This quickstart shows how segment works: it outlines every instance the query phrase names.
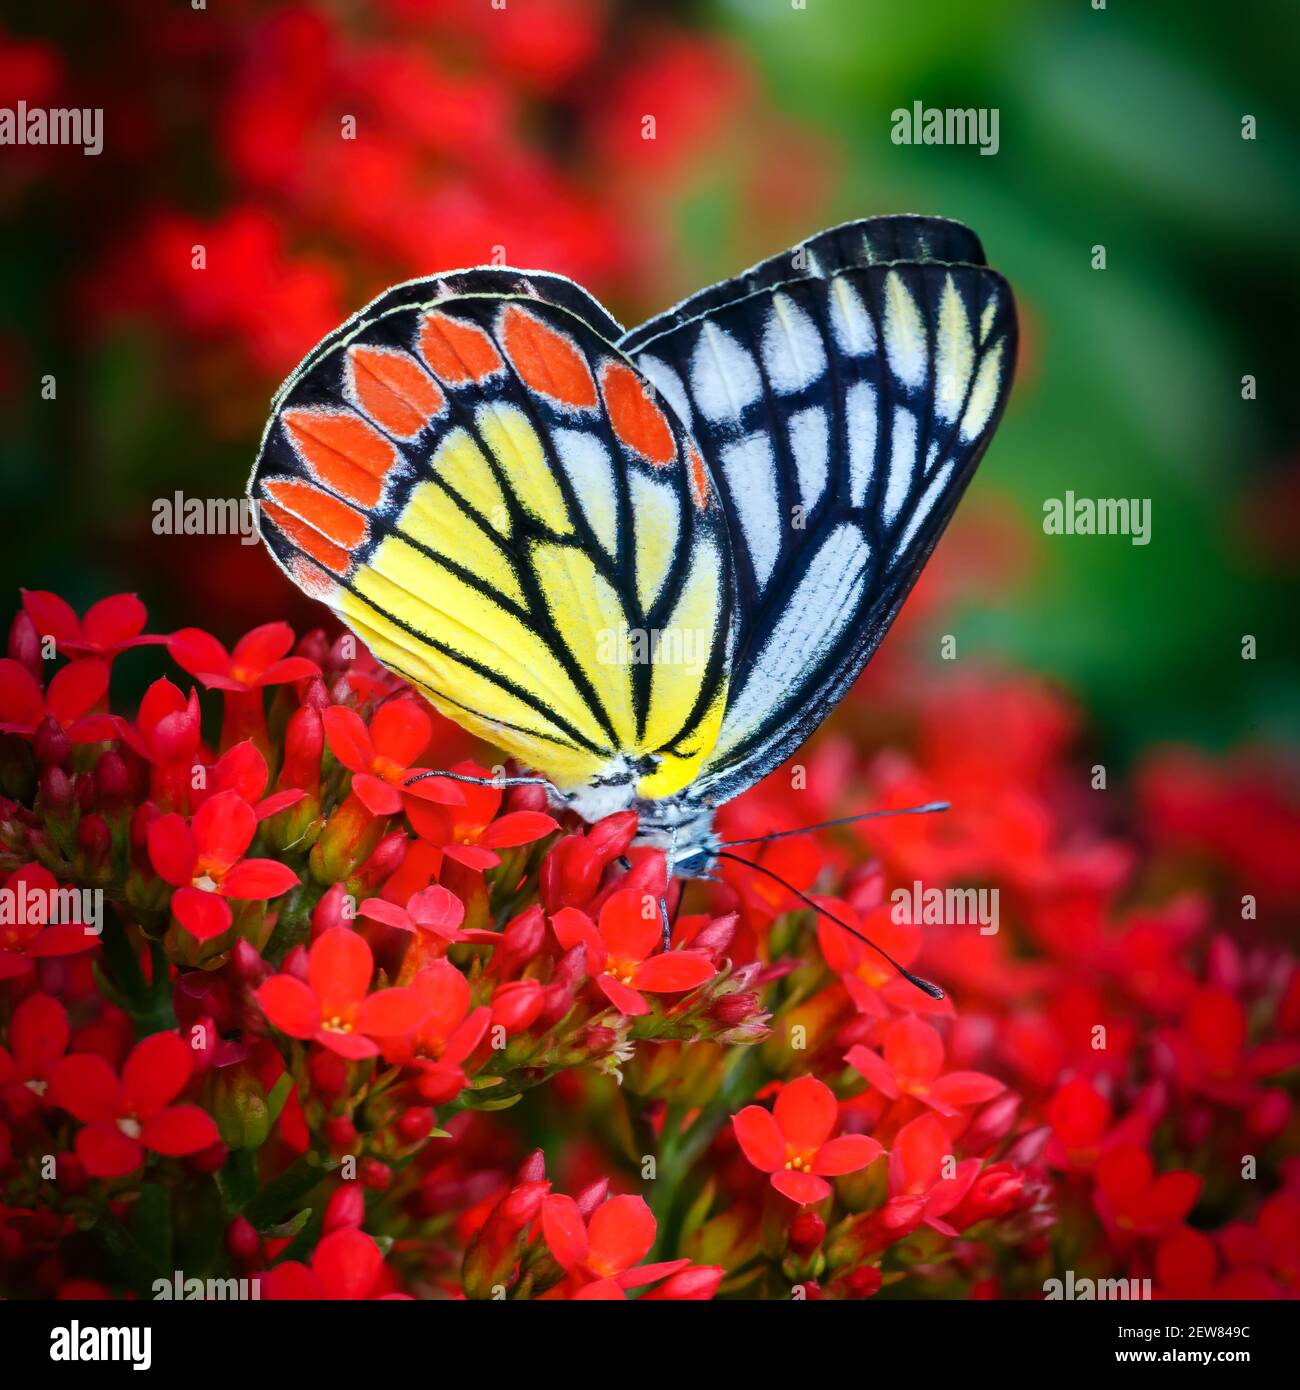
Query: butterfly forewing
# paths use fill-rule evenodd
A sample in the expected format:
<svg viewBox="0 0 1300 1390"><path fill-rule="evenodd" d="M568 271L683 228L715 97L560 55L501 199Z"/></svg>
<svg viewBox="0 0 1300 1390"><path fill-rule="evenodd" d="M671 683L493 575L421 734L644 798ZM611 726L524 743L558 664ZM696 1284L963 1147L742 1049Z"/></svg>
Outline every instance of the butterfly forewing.
<svg viewBox="0 0 1300 1390"><path fill-rule="evenodd" d="M797 277L775 284L781 257L661 318L659 332L632 331L622 342L692 431L723 495L737 579L736 638L728 705L719 738L689 796L715 804L742 790L779 763L816 728L870 658L945 526L996 425L1011 380L1015 347L1014 308L1004 280L980 264L877 260L882 241L843 228L815 240L816 253ZM935 223L928 235L922 219L892 219L885 248L942 249L981 256L975 237L950 222Z"/></svg>
<svg viewBox="0 0 1300 1390"><path fill-rule="evenodd" d="M282 567L307 592L326 601L386 665L427 693L443 712L567 788L629 781L643 797L671 796L691 781L715 739L725 703L732 578L727 532L707 466L671 412L606 336L618 327L590 296L558 277L524 278L519 272L480 270L396 288L330 336L280 390L250 485L265 539Z"/></svg>

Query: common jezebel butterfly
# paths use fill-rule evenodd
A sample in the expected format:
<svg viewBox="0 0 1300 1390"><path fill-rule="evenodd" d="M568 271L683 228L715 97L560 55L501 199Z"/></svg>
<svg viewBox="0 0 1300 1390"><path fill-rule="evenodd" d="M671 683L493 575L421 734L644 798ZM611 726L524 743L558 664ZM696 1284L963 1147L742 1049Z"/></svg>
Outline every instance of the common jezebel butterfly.
<svg viewBox="0 0 1300 1390"><path fill-rule="evenodd" d="M590 821L627 806L639 811L642 840L666 848L675 874L706 873L718 848L712 811L775 769L824 720L879 644L957 505L1001 416L1015 366L1016 322L1011 292L967 227L930 216L887 216L836 226L628 331L576 283L547 272L481 267L409 282L385 292L319 344L278 390L249 486L268 548L298 586L329 605L383 663L424 693L440 711L543 775L555 800Z"/></svg>

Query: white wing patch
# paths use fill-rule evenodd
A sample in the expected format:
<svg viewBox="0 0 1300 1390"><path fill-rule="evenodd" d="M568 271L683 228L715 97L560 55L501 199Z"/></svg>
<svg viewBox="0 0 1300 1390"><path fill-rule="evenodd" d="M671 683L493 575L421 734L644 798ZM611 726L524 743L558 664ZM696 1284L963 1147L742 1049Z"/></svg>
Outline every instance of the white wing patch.
<svg viewBox="0 0 1300 1390"><path fill-rule="evenodd" d="M902 407L896 407L894 415L888 476L882 510L883 520L891 525L897 517L909 491L916 462L917 422L912 412Z"/></svg>
<svg viewBox="0 0 1300 1390"><path fill-rule="evenodd" d="M864 506L874 470L878 426L877 399L874 387L865 382L858 382L849 388L845 398L845 411L848 431L849 451L849 486L851 504L856 507Z"/></svg>
<svg viewBox="0 0 1300 1390"><path fill-rule="evenodd" d="M556 450L588 522L603 547L611 557L616 556L618 536L618 510L614 475L609 454L599 440L590 432L562 429L556 429L553 436Z"/></svg>
<svg viewBox="0 0 1300 1390"><path fill-rule="evenodd" d="M826 360L820 332L806 312L784 294L774 294L762 341L763 361L769 378L775 390L781 394L788 394L801 390L813 383L826 369Z"/></svg>
<svg viewBox="0 0 1300 1390"><path fill-rule="evenodd" d="M637 571L637 589L642 608L648 610L659 593L679 546L680 509L677 496L671 487L655 480L638 471L631 471L629 481L636 539Z"/></svg>
<svg viewBox="0 0 1300 1390"><path fill-rule="evenodd" d="M935 413L938 419L948 423L955 421L962 408L973 367L975 347L966 310L950 274L946 279L940 302L937 330L935 385Z"/></svg>
<svg viewBox="0 0 1300 1390"><path fill-rule="evenodd" d="M842 278L832 280L829 298L830 320L836 343L842 352L851 357L869 353L875 348L875 333L873 323L856 289Z"/></svg>
<svg viewBox="0 0 1300 1390"><path fill-rule="evenodd" d="M745 407L758 399L762 388L759 374L750 354L727 333L711 323L704 322L691 362L691 378L694 397L702 414L713 422L733 422L738 420Z"/></svg>
<svg viewBox="0 0 1300 1390"><path fill-rule="evenodd" d="M960 428L960 435L963 442L970 442L982 432L993 412L998 398L1004 342L999 340L988 352L980 366Z"/></svg>
<svg viewBox="0 0 1300 1390"><path fill-rule="evenodd" d="M909 388L919 387L924 380L927 363L926 337L922 316L913 297L897 271L890 271L886 279L885 290L884 338L888 361L899 381Z"/></svg>
<svg viewBox="0 0 1300 1390"><path fill-rule="evenodd" d="M828 534L806 568L795 591L770 632L740 692L734 692L712 758L724 756L760 722L766 722L774 712L800 694L804 673L820 659L854 621L867 576L870 546L857 525L842 522Z"/></svg>
<svg viewBox="0 0 1300 1390"><path fill-rule="evenodd" d="M897 560L907 548L928 515L943 492L953 471L953 463L949 460L934 476L918 501L894 549L893 560Z"/></svg>
<svg viewBox="0 0 1300 1390"><path fill-rule="evenodd" d="M721 454L722 467L744 534L744 544L750 555L759 589L763 589L771 577L780 547L780 519L778 511L774 456L770 440L763 434L755 434L725 447Z"/></svg>
<svg viewBox="0 0 1300 1390"><path fill-rule="evenodd" d="M637 358L637 366L666 399L681 423L689 429L692 421L692 411L688 395L680 378L674 369L661 359L649 354L643 354Z"/></svg>
<svg viewBox="0 0 1300 1390"><path fill-rule="evenodd" d="M789 440L791 453L795 462L801 505L810 513L824 494L829 474L828 425L826 410L820 406L812 406L792 414L789 423Z"/></svg>

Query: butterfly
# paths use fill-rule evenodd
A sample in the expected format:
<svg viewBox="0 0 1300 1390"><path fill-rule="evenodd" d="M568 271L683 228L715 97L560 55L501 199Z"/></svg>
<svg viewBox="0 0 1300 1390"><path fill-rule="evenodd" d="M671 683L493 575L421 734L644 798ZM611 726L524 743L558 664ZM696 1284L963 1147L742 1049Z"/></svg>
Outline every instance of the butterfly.
<svg viewBox="0 0 1300 1390"><path fill-rule="evenodd" d="M1012 379L1017 335L1013 296L970 230L944 218L888 215L833 227L627 331L579 285L552 273L480 266L390 288L321 342L278 390L249 485L264 542L293 582L334 610L382 662L456 722L539 773L554 801L590 822L627 807L639 812L640 842L664 848L674 875L705 875L717 859L713 811L776 768L820 725L877 648L968 485L1001 415Z"/></svg>

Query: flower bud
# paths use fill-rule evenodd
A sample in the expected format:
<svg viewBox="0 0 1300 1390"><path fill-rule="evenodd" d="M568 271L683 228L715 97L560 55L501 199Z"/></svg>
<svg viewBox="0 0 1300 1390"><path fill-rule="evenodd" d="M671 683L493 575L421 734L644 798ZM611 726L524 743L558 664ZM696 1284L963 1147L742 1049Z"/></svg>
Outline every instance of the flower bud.
<svg viewBox="0 0 1300 1390"><path fill-rule="evenodd" d="M43 665L40 636L32 619L24 609L20 609L12 622L8 636L7 655L30 672L38 680L42 679Z"/></svg>
<svg viewBox="0 0 1300 1390"><path fill-rule="evenodd" d="M276 785L279 790L301 789L313 797L319 797L322 756L324 745L323 723L319 711L310 706L301 706L290 717L285 733L285 759Z"/></svg>
<svg viewBox="0 0 1300 1390"><path fill-rule="evenodd" d="M391 1167L377 1158L367 1157L360 1163L358 1174L360 1182L364 1187L374 1191L385 1191L391 1186L394 1175Z"/></svg>
<svg viewBox="0 0 1300 1390"><path fill-rule="evenodd" d="M270 1130L270 1114L266 1095L253 1069L245 1064L215 1070L213 1077L213 1111L223 1142L231 1149L256 1150L265 1142Z"/></svg>
<svg viewBox="0 0 1300 1390"><path fill-rule="evenodd" d="M75 783L56 763L45 767L38 778L38 811L49 819L63 821L71 818L76 808Z"/></svg>
<svg viewBox="0 0 1300 1390"><path fill-rule="evenodd" d="M363 1186L356 1182L344 1182L333 1192L328 1200L323 1220L323 1233L327 1234L337 1229L361 1227L365 1217L365 1198Z"/></svg>
<svg viewBox="0 0 1300 1390"><path fill-rule="evenodd" d="M343 1094L348 1089L348 1064L344 1058L326 1048L313 1049L309 1056L307 1068L313 1094L323 1100L330 1101Z"/></svg>
<svg viewBox="0 0 1300 1390"><path fill-rule="evenodd" d="M133 794L132 779L127 763L119 753L111 749L100 755L94 771L95 785L98 803L103 812L110 814L120 810L131 801Z"/></svg>
<svg viewBox="0 0 1300 1390"><path fill-rule="evenodd" d="M52 715L46 715L37 726L32 737L32 750L37 766L43 768L54 766L66 768L71 754L71 742L66 732Z"/></svg>
<svg viewBox="0 0 1300 1390"><path fill-rule="evenodd" d="M227 1227L225 1239L226 1247L231 1257L242 1264L251 1264L256 1261L261 1253L262 1245L261 1239L255 1227L244 1216L236 1216Z"/></svg>
<svg viewBox="0 0 1300 1390"><path fill-rule="evenodd" d="M789 1233L790 1248L799 1256L807 1256L821 1244L826 1232L825 1222L815 1210L808 1208L801 1208L797 1213L791 1223Z"/></svg>

